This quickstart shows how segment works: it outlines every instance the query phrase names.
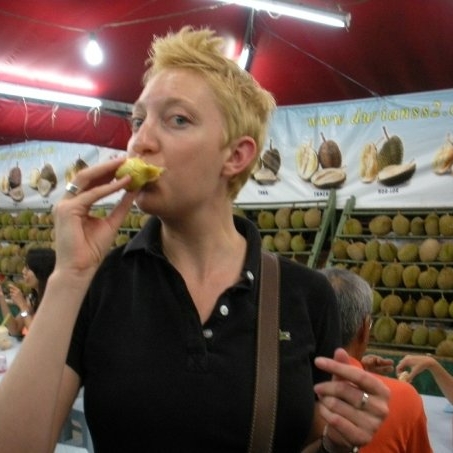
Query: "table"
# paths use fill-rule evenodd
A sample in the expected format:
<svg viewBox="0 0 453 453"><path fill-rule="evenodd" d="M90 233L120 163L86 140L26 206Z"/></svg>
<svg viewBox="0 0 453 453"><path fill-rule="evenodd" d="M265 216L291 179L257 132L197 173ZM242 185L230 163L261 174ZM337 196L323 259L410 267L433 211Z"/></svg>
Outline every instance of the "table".
<svg viewBox="0 0 453 453"><path fill-rule="evenodd" d="M4 351L0 350L0 355L4 355L6 356L7 364L8 369L11 365L15 357L20 349L21 343L18 339L14 337L10 337L11 340L13 344L13 347ZM0 382L1 382L5 373L0 373Z"/></svg>
<svg viewBox="0 0 453 453"><path fill-rule="evenodd" d="M434 453L451 453L453 450L453 413L444 411L448 404L447 398L429 395L421 395L423 400L425 411L428 421L428 431L432 448Z"/></svg>
<svg viewBox="0 0 453 453"><path fill-rule="evenodd" d="M4 351L0 350L0 354L5 355L7 360L7 369L10 367L13 361L20 349L21 341L13 337L10 337L13 343L13 347ZM55 453L90 453L86 448L78 447L64 443L58 443L54 452ZM80 412L83 416L83 401L80 395L79 396L74 403L73 411ZM84 442L92 448L91 439L89 436L88 428L86 428L84 434L87 438L86 440L84 437ZM7 371L4 373L0 373L0 383L3 378Z"/></svg>

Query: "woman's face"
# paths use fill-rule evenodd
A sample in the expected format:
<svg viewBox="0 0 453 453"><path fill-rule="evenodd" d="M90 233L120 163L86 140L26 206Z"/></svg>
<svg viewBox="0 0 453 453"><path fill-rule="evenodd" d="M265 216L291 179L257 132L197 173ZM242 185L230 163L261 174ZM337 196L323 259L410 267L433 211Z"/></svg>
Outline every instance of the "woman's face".
<svg viewBox="0 0 453 453"><path fill-rule="evenodd" d="M25 265L22 270L23 280L26 285L31 288L36 289L38 288L38 280L34 272L26 265Z"/></svg>
<svg viewBox="0 0 453 453"><path fill-rule="evenodd" d="M210 206L226 193L226 178L222 173L224 164L230 153L229 148L222 148L224 121L221 113L216 104L214 94L209 86L201 76L189 70L181 69L162 70L149 79L133 109L132 118L132 135L128 144L128 152L130 156L139 156L145 161L165 168L164 172L157 183L148 184L139 193L136 200L139 207L145 211L168 218L176 216L183 218L184 214L206 206Z"/></svg>

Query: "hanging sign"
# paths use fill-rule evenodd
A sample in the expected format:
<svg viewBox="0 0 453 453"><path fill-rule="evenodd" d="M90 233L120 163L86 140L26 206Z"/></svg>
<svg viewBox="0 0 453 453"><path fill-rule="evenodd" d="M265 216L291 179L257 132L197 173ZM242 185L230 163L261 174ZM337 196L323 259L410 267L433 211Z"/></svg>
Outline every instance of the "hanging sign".
<svg viewBox="0 0 453 453"><path fill-rule="evenodd" d="M385 207L453 207L453 89L414 94L343 102L283 107L277 109L271 122L267 144L261 154L261 163L254 171L254 177L249 180L235 201L239 204L246 203L267 204L300 201L314 201L327 198L331 189L336 189L337 207L341 208L353 194L356 198L356 207L374 208Z"/></svg>
<svg viewBox="0 0 453 453"><path fill-rule="evenodd" d="M44 210L49 209L63 196L66 185L80 169L113 158L124 152L118 150L86 144L46 141L30 141L0 147L0 182L1 186L0 201L0 209L17 210L26 208ZM115 195L110 199L101 200L103 204L114 203L119 195Z"/></svg>

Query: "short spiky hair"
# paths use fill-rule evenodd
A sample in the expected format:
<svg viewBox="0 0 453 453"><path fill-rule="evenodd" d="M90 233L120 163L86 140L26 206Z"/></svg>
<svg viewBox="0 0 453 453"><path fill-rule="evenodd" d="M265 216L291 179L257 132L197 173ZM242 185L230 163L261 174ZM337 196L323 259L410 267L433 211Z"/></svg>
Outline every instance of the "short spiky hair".
<svg viewBox="0 0 453 453"><path fill-rule="evenodd" d="M275 108L275 100L269 92L260 87L256 81L248 72L244 71L233 61L224 56L222 51L223 39L215 35L213 30L206 28L196 30L186 25L178 33L170 33L163 37L155 37L149 52L149 58L146 62L148 68L144 75L144 83L154 74L164 69L178 68L193 70L204 78L213 91L224 118L226 126L225 135L225 146L230 144L236 139L242 136L250 136L255 140L258 152L263 148L270 116ZM243 173L230 180L230 195L233 200L241 188L245 184L254 165L255 161Z"/></svg>

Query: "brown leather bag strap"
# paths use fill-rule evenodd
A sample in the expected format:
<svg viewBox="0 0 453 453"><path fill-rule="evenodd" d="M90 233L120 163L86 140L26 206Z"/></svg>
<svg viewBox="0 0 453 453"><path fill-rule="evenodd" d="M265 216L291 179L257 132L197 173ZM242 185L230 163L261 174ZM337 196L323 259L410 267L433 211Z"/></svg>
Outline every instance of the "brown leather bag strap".
<svg viewBox="0 0 453 453"><path fill-rule="evenodd" d="M248 453L261 453L272 452L277 406L279 359L279 322L280 272L278 255L262 250L261 265L260 290L258 316L257 341L256 374L254 408L252 426Z"/></svg>

